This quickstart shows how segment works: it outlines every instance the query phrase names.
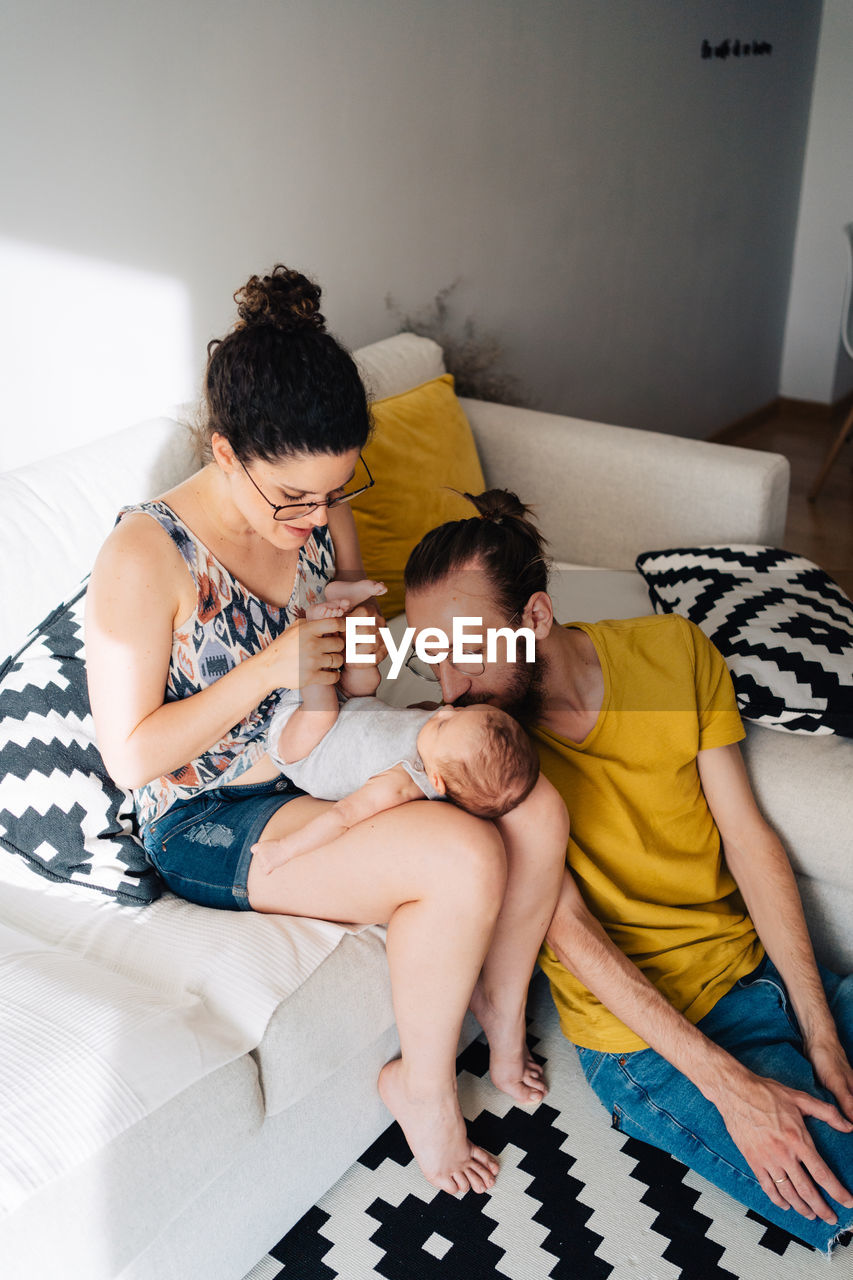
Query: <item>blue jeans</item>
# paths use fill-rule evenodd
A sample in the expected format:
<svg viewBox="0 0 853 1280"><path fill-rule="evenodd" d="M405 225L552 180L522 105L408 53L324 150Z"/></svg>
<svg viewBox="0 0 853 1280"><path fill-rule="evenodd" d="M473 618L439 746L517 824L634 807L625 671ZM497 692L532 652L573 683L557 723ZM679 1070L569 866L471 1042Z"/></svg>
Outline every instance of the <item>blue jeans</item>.
<svg viewBox="0 0 853 1280"><path fill-rule="evenodd" d="M731 1138L718 1111L688 1079L651 1048L619 1055L578 1047L578 1055L586 1077L620 1131L665 1150L748 1207L815 1248L828 1252L837 1234L853 1226L853 1213L820 1191L839 1218L836 1225L808 1219L792 1209L780 1210L767 1196ZM834 1099L816 1083L810 1063L804 1055L801 1034L782 979L767 956L752 973L737 983L698 1024L700 1031L755 1073L833 1103ZM808 1117L805 1122L820 1154L848 1190L853 1189L853 1134L841 1133L825 1123ZM821 967L821 976L844 1050L853 1061L853 975L843 979Z"/></svg>

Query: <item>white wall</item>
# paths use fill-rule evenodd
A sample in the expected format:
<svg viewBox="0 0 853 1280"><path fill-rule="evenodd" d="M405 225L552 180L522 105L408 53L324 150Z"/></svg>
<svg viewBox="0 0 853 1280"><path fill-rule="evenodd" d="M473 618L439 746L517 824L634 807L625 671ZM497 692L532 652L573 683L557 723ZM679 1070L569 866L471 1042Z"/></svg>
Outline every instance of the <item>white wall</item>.
<svg viewBox="0 0 853 1280"><path fill-rule="evenodd" d="M807 0L490 0L151 0L133 7L103 0L15 0L0 21L0 110L10 125L0 133L0 244L45 257L33 278L37 304L0 282L8 314L0 466L151 412L152 403L181 399L199 377L205 343L231 322L233 290L251 273L280 259L311 271L323 283L330 324L353 346L391 332L386 293L414 310L459 276L458 311L505 338L513 371L546 409L701 436L775 396L820 7ZM69 310L67 285L49 286L56 253L126 279L124 296ZM772 57L702 61L700 44L729 36L770 40ZM105 369L127 366L127 351L140 354L137 385L97 397ZM138 335L140 298L156 294L159 281L172 301ZM78 371L72 386L54 374L59 349Z"/></svg>
<svg viewBox="0 0 853 1280"><path fill-rule="evenodd" d="M853 4L848 0L824 0L822 23L806 153L784 353L781 388L784 396L827 403L837 400L853 389L853 363L840 344L840 326L845 280L849 257L842 229L853 220Z"/></svg>

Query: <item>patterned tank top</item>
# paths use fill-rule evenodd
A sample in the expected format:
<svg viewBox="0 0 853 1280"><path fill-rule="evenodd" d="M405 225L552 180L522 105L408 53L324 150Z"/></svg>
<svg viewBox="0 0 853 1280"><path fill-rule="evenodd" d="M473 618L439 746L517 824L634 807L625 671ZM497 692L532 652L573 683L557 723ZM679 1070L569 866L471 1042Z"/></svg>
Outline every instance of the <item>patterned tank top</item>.
<svg viewBox="0 0 853 1280"><path fill-rule="evenodd" d="M318 527L299 553L293 592L284 609L262 601L239 583L164 501L153 501L122 508L116 522L129 513L143 513L152 517L168 533L184 559L197 587L196 605L190 617L174 632L165 696L166 703L187 697L212 684L243 660L265 648L294 621L305 616L306 605L321 600L326 583L334 576L334 549L327 527ZM133 791L140 826L144 827L167 811L177 801L236 780L266 754L266 732L280 696L277 691L267 696L256 708L205 753L176 770Z"/></svg>

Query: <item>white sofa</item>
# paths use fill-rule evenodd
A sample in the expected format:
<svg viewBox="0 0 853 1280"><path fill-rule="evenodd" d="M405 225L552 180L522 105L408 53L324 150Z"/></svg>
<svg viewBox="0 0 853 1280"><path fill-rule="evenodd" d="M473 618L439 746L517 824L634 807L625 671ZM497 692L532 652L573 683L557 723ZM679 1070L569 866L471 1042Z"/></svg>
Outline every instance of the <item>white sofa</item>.
<svg viewBox="0 0 853 1280"><path fill-rule="evenodd" d="M150 907L129 907L81 886L52 884L0 849L0 1008L2 1015L0 1138L0 1275L38 1280L239 1280L390 1122L374 1088L379 1068L398 1050L381 931L208 911L166 896ZM601 568L558 572L553 589L563 619L651 612L633 561L642 550L721 542L781 542L789 476L784 458L470 400L462 402L474 430L488 483L510 486L535 507L556 561ZM88 568L120 505L162 492L196 466L188 435L174 420L161 419L0 477L0 541L4 555L0 655L16 649L26 630L71 592ZM850 785L853 743L832 737L811 739L750 727L746 750L761 803L789 844L821 957L841 967L853 968L853 900L847 871L853 850ZM400 335L357 353L370 391L378 398L418 384L443 371L441 350L428 340ZM477 1032L469 1020L463 1040ZM398 683L392 699L406 700Z"/></svg>

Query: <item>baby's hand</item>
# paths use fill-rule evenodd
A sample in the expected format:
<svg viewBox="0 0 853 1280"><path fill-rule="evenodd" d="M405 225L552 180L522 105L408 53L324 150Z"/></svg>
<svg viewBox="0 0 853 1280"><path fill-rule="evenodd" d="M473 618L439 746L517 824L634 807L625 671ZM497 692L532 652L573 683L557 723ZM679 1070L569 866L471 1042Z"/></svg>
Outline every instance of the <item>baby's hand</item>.
<svg viewBox="0 0 853 1280"><path fill-rule="evenodd" d="M277 840L259 841L251 847L252 853L257 860L263 872L269 874L276 869L296 857L300 856L300 851L294 847L295 841L290 837Z"/></svg>

